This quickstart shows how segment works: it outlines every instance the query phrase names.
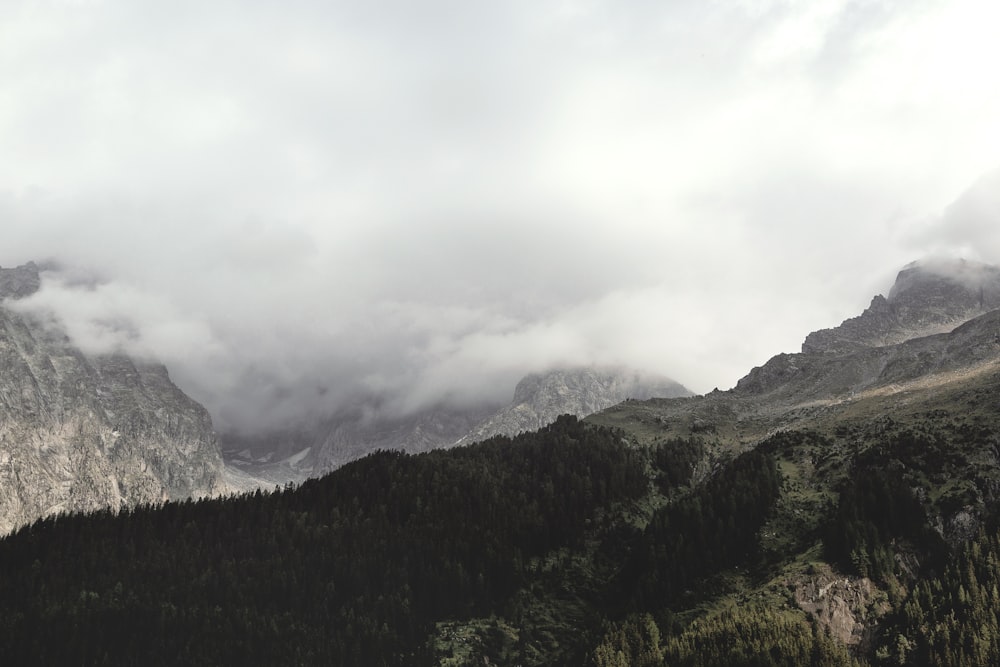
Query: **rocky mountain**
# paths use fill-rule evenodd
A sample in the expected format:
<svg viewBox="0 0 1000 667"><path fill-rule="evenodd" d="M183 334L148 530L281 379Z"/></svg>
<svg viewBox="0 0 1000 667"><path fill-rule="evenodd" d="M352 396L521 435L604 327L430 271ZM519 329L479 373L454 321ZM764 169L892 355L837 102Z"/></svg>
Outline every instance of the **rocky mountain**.
<svg viewBox="0 0 1000 667"><path fill-rule="evenodd" d="M845 352L867 347L881 347L932 334L946 332L976 316L1000 307L1000 268L966 260L948 261L939 260L912 263L900 271L888 297L877 295L862 315L847 320L836 328L817 331L808 335L802 347L802 353Z"/></svg>
<svg viewBox="0 0 1000 667"><path fill-rule="evenodd" d="M800 353L780 353L739 380L735 388L686 399L656 400L615 406L592 418L596 421L615 421L610 415L619 414L655 420L658 427L674 434L709 433L718 441L747 447L774 429L786 427L811 411L862 402L872 396L903 392L915 384L944 383L990 370L1000 354L1000 268L959 260L952 262L913 263L900 271L888 297L876 296L871 307L837 327L808 334Z"/></svg>
<svg viewBox="0 0 1000 667"><path fill-rule="evenodd" d="M311 430L292 430L271 434L250 436L223 433L222 444L234 486L281 485L320 475L377 450L394 449L417 453L480 441L496 435L513 435L545 426L564 413L582 417L629 399L687 396L692 392L668 378L621 367L578 367L556 369L526 376L517 384L512 402L505 406L487 404L468 407L437 406L402 416L382 412L376 401L361 401L354 407L342 410Z"/></svg>
<svg viewBox="0 0 1000 667"><path fill-rule="evenodd" d="M0 269L0 534L45 515L66 511L94 510L218 493L223 490L223 464L208 412L174 385L163 365L133 359L121 354L87 356L72 345L57 324L11 307L12 301L30 296L41 284L37 265L29 264L11 269Z"/></svg>
<svg viewBox="0 0 1000 667"><path fill-rule="evenodd" d="M680 384L668 378L619 367L554 369L544 373L528 375L517 384L512 402L478 425L462 438L462 443L480 441L496 435L513 436L523 432L533 431L553 422L559 415L568 414L583 417L630 399L667 398L691 396L691 392Z"/></svg>

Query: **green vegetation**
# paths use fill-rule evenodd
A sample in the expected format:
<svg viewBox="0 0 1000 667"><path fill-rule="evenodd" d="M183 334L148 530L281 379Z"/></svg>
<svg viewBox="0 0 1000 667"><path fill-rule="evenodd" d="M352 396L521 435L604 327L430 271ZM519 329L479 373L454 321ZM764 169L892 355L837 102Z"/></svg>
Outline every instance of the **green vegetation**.
<svg viewBox="0 0 1000 667"><path fill-rule="evenodd" d="M838 645L831 637L814 623L809 623L803 613L758 606L744 608L732 607L710 617L693 623L691 627L667 643L665 654L665 664L689 667L726 667L734 665L767 665L777 667L797 667L803 665L818 667L848 667L854 663L843 645Z"/></svg>
<svg viewBox="0 0 1000 667"><path fill-rule="evenodd" d="M428 641L438 620L473 618L501 610L527 579L548 577L537 558L561 549L581 549L589 524L614 504L634 500L648 491L645 454L621 446L616 434L564 417L551 426L513 441L500 437L477 446L413 456L392 452L375 453L325 478L272 494L199 502L43 520L0 543L0 651L4 664L428 664L434 655Z"/></svg>
<svg viewBox="0 0 1000 667"><path fill-rule="evenodd" d="M756 565L757 534L778 495L780 479L773 457L756 450L743 455L689 495L656 511L637 548L623 570L626 589L631 588L638 607L649 611L689 604L703 587L698 585L704 579L725 569L747 563Z"/></svg>
<svg viewBox="0 0 1000 667"><path fill-rule="evenodd" d="M874 654L878 665L1000 665L1000 558L1000 535L995 528L987 532L981 532L961 549L938 576L917 582L911 596L895 610Z"/></svg>

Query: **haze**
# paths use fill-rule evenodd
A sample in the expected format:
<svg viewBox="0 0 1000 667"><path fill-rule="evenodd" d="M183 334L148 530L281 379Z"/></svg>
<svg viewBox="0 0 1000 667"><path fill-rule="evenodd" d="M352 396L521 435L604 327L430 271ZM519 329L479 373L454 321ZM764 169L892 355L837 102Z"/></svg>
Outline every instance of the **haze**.
<svg viewBox="0 0 1000 667"><path fill-rule="evenodd" d="M123 349L163 360L180 386L209 407L219 428L261 429L329 412L360 394L377 395L400 412L435 404L507 399L522 373L570 363L622 363L669 375L698 393L726 387L777 352L796 351L807 333L860 313L874 293L886 293L898 268L927 254L995 262L1000 258L1000 90L995 82L997 7L987 2L446 2L154 2L147 0L7 1L0 8L0 266L51 260L42 291L24 307L54 313L88 351Z"/></svg>

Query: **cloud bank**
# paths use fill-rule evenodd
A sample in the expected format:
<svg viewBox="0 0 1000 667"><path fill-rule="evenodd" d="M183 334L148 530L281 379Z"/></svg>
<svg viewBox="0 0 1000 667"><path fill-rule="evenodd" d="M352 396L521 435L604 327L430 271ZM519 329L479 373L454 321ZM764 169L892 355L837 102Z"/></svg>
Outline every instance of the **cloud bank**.
<svg viewBox="0 0 1000 667"><path fill-rule="evenodd" d="M990 32L1000 15L986 2L857 3L848 1L617 3L599 1L368 3L156 3L149 0L21 0L0 10L0 265L52 259L57 265L29 306L56 313L79 343L93 351L122 348L163 360L182 387L209 407L220 428L258 429L331 412L360 394L381 395L397 409L508 398L516 378L528 371L565 363L625 363L669 375L697 391L725 388L778 351L795 351L806 334L858 313L904 263L930 253L999 262L1000 91L991 83L1000 45Z"/></svg>

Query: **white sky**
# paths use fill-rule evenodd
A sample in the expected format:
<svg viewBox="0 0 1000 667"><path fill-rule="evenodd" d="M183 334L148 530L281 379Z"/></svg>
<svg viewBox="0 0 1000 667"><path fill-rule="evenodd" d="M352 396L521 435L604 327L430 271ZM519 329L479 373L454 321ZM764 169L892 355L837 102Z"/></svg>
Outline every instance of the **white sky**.
<svg viewBox="0 0 1000 667"><path fill-rule="evenodd" d="M726 387L777 352L796 351L807 333L858 314L906 262L933 253L1000 262L1000 158L999 5L990 2L704 1L311 1L5 0L0 12L0 266L53 258L63 264L33 304L56 310L80 344L94 350L120 344L165 360L180 385L209 406L220 426L256 427L331 409L356 392L385 392L397 407L508 396L521 373L560 363L624 363L667 374L699 392Z"/></svg>

